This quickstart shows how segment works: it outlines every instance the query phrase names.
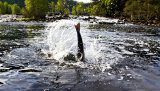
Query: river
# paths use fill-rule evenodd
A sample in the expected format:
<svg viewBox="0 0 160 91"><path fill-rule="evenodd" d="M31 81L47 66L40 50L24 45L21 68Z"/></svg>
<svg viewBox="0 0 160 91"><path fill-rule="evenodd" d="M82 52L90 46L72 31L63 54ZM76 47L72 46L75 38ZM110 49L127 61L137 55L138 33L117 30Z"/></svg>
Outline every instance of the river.
<svg viewBox="0 0 160 91"><path fill-rule="evenodd" d="M120 24L112 23L118 21L114 19L102 18L104 19L99 18L95 21L86 21L80 18L76 19L60 20L53 22L1 22L0 25L0 91L159 91L160 87L160 31L160 27L155 27L142 25L138 25L129 23ZM73 26L79 22L81 23L81 33L83 40L84 44L85 58L85 62L80 62L75 60L75 56L77 52L77 37L75 27ZM96 21L100 21L105 20L111 23L105 24L100 24Z"/></svg>

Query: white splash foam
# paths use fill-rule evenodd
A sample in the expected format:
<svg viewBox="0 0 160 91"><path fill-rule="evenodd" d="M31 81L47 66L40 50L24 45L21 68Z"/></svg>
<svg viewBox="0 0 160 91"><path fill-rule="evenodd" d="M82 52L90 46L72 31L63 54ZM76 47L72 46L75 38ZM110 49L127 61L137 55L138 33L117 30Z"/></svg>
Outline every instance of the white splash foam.
<svg viewBox="0 0 160 91"><path fill-rule="evenodd" d="M77 36L76 31L74 25L78 23L79 21L81 24L81 34L83 39L85 51L85 58L87 62L83 64L84 63L80 63L79 65L79 62L75 63L70 63L77 66L82 66L82 68L87 67L87 68L91 67L92 68L96 67L103 71L105 71L105 69L109 69L111 68L110 65L114 63L118 60L119 54L115 54L114 49L111 54L109 53L105 54L104 49L106 52L107 48L109 50L104 43L100 43L101 40L102 42L102 39L94 36L93 34L99 33L97 32L92 32L88 29L89 23L84 21L76 20L61 20L59 21L48 24L48 27L46 28L47 36L46 42L49 47L48 53L50 53L52 54L52 58L57 60L61 62L64 62L64 58L67 54L71 53L75 55L77 54ZM106 36L105 33L104 36ZM46 49L45 51L47 51ZM115 55L112 55L113 54Z"/></svg>

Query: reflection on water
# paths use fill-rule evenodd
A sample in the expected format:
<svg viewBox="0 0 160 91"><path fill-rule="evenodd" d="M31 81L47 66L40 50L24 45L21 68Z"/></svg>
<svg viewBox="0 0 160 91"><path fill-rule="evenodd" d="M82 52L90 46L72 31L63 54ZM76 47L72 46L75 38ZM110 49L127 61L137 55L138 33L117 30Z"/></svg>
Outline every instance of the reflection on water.
<svg viewBox="0 0 160 91"><path fill-rule="evenodd" d="M105 91L159 91L160 77L160 50L159 27L153 27L137 25L129 24L94 24L79 20L61 20L56 22L44 24L40 23L1 23L0 26L0 91L65 91L98 91L96 90ZM81 33L83 37L85 49L86 57L86 62L65 61L63 58L69 53L76 55L77 51L76 30L75 32L74 26L77 22L81 22Z"/></svg>

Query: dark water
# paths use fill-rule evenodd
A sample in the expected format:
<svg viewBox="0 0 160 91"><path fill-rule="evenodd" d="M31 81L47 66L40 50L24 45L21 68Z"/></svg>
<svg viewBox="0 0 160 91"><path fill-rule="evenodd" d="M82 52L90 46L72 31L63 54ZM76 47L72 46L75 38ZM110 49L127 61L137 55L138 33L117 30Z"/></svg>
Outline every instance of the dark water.
<svg viewBox="0 0 160 91"><path fill-rule="evenodd" d="M0 91L159 91L160 87L160 37L159 33L160 29L157 27L142 26L138 25L122 24L111 24L107 25L91 24L86 28L90 30L90 39L100 38L99 43L103 45L104 49L103 51L107 53L108 61L113 61L111 60L117 59L117 61L111 65L111 68L107 69L102 72L99 68L92 69L88 68L82 68L78 66L68 65L64 63L60 63L53 59L48 59L45 54L41 52L41 49L47 49L47 47L43 41L45 37L45 31L44 30L47 24L48 23L36 23L38 22L26 23L8 22L6 23L0 23Z"/></svg>

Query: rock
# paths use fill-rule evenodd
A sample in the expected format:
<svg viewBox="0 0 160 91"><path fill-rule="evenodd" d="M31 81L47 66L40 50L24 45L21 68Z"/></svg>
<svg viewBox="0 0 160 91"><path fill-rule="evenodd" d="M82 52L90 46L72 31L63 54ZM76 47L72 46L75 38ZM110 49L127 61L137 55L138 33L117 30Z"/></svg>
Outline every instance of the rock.
<svg viewBox="0 0 160 91"><path fill-rule="evenodd" d="M10 70L11 69L7 68L0 67L0 72L6 72Z"/></svg>
<svg viewBox="0 0 160 91"><path fill-rule="evenodd" d="M48 56L49 58L52 57L52 54L48 53Z"/></svg>
<svg viewBox="0 0 160 91"><path fill-rule="evenodd" d="M0 85L4 83L0 82Z"/></svg>
<svg viewBox="0 0 160 91"><path fill-rule="evenodd" d="M23 69L18 72L43 72L40 70L33 69L31 68L26 68L28 69Z"/></svg>
<svg viewBox="0 0 160 91"><path fill-rule="evenodd" d="M75 55L74 55L70 53L65 57L64 56L64 60L67 61L71 61L76 62L76 58Z"/></svg>
<svg viewBox="0 0 160 91"><path fill-rule="evenodd" d="M64 62L59 65L61 66L65 66L67 64Z"/></svg>
<svg viewBox="0 0 160 91"><path fill-rule="evenodd" d="M113 22L105 22L101 21L101 22L98 23L100 24L116 24Z"/></svg>
<svg viewBox="0 0 160 91"><path fill-rule="evenodd" d="M25 67L23 65L19 65L9 64L5 64L3 65L11 70L18 69L23 69Z"/></svg>

